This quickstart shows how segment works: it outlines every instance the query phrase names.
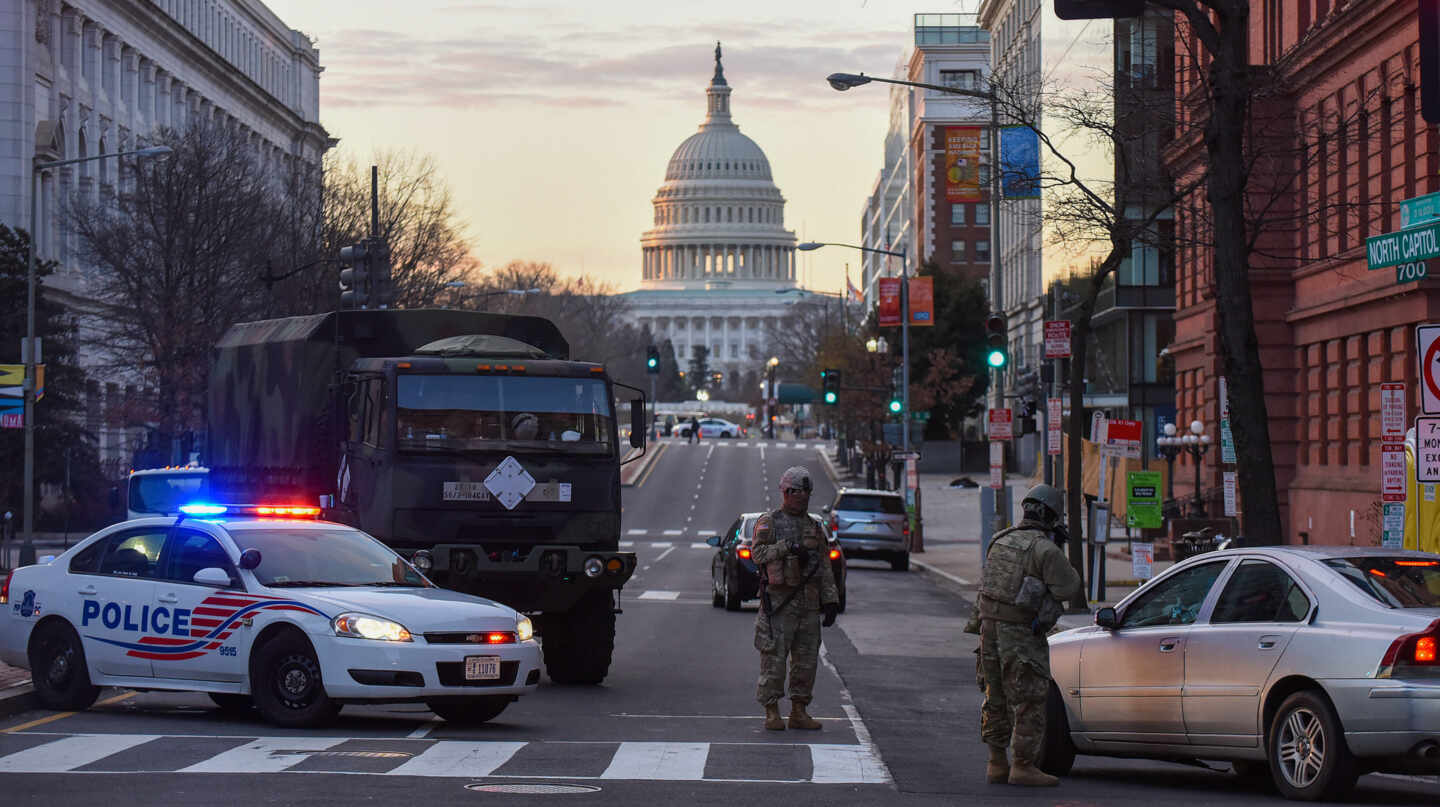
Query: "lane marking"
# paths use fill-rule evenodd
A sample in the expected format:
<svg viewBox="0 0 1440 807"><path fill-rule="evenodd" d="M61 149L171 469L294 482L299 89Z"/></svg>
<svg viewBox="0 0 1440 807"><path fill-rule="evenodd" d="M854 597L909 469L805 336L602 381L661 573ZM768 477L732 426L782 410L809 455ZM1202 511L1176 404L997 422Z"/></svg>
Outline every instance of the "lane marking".
<svg viewBox="0 0 1440 807"><path fill-rule="evenodd" d="M661 561L669 554L674 551L675 547L667 545L668 548L657 557L654 562L657 563Z"/></svg>
<svg viewBox="0 0 1440 807"><path fill-rule="evenodd" d="M697 542L690 545L692 549L701 549L701 550L714 548L709 545L709 544L701 542Z"/></svg>
<svg viewBox="0 0 1440 807"><path fill-rule="evenodd" d="M117 734L113 735L76 735L53 741L0 758L0 772L63 772L95 762L153 739L150 735Z"/></svg>
<svg viewBox="0 0 1440 807"><path fill-rule="evenodd" d="M334 737L297 736L293 737L267 737L258 739L177 771L183 773L252 773L279 772L303 762L309 758L308 751L321 751L346 742L348 738Z"/></svg>
<svg viewBox="0 0 1440 807"><path fill-rule="evenodd" d="M703 779L709 748L709 743L639 742L622 742L607 768L601 775L601 779L686 780Z"/></svg>
<svg viewBox="0 0 1440 807"><path fill-rule="evenodd" d="M655 541L648 544L653 548L667 548L672 547L672 543L667 541Z"/></svg>
<svg viewBox="0 0 1440 807"><path fill-rule="evenodd" d="M484 742L439 741L421 753L385 774L395 776L448 776L483 777L488 776L511 759L527 743L494 741Z"/></svg>
<svg viewBox="0 0 1440 807"><path fill-rule="evenodd" d="M631 547L635 546L636 541L630 540L625 541L619 541L618 544L619 547Z"/></svg>
<svg viewBox="0 0 1440 807"><path fill-rule="evenodd" d="M647 590L638 595L637 599L642 600L659 600L672 601L678 599L681 592L677 591L657 590Z"/></svg>
<svg viewBox="0 0 1440 807"><path fill-rule="evenodd" d="M432 715L430 719L422 724L407 735L407 739L424 739L432 731L444 722L439 716Z"/></svg>
<svg viewBox="0 0 1440 807"><path fill-rule="evenodd" d="M646 535L648 532L648 530L641 528L631 529L627 530L626 535Z"/></svg>
<svg viewBox="0 0 1440 807"><path fill-rule="evenodd" d="M54 714L5 729L6 733L20 732L26 729L60 720L78 714L73 711L67 711ZM133 691L129 691L97 702L94 706L101 706L115 703L135 697L138 693Z"/></svg>
<svg viewBox="0 0 1440 807"><path fill-rule="evenodd" d="M892 778L870 734L854 704L852 696L838 670L830 660L827 648L822 641L819 654L821 662L839 682L842 708L849 720L857 741L866 749L869 759L863 760L852 760L859 768L862 775L877 775L881 777L880 782L890 783ZM812 761L818 772L821 761L812 756ZM839 775L841 772L831 769L826 775ZM831 765L828 759L824 764Z"/></svg>
<svg viewBox="0 0 1440 807"><path fill-rule="evenodd" d="M669 536L680 535L684 533L684 529L667 529L663 531L663 535Z"/></svg>

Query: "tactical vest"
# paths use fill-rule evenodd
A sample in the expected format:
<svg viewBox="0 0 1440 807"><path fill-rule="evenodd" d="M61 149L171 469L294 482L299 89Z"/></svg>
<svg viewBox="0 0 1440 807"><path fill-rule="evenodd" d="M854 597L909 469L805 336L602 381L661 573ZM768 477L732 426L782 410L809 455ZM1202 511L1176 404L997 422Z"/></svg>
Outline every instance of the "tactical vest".
<svg viewBox="0 0 1440 807"><path fill-rule="evenodd" d="M818 552L821 542L818 533L819 528L809 514L794 516L777 509L769 514L771 534L776 544L785 545L797 541L813 552ZM800 559L794 556L787 557L765 564L765 583L774 586L799 586L805 579L806 569L802 568Z"/></svg>
<svg viewBox="0 0 1440 807"><path fill-rule="evenodd" d="M981 595L997 602L1014 606L1022 585L1029 559L1035 545L1045 538L1045 532L1027 525L1004 530L993 539L987 555L980 590Z"/></svg>

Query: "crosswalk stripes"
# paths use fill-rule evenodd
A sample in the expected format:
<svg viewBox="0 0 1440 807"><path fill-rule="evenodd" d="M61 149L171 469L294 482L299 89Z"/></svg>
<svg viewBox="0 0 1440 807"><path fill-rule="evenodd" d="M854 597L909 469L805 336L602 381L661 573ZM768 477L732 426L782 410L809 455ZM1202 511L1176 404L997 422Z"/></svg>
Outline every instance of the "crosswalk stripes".
<svg viewBox="0 0 1440 807"><path fill-rule="evenodd" d="M626 741L620 742L475 741L423 739L385 739L386 753L370 752L377 740L345 737L228 737L175 735L19 733L1 736L10 743L0 743L0 773L301 773L322 770L327 773L445 778L552 778L675 781L785 781L836 784L888 784L891 780L882 761L866 744L734 743ZM165 754L137 752L141 745L153 749L190 740L220 743L210 757L194 762ZM788 760L783 770L765 770L761 776L732 776L763 747L767 760ZM561 773L553 765L554 750L560 747L574 764ZM18 741L28 743L43 736L44 742L7 753Z"/></svg>

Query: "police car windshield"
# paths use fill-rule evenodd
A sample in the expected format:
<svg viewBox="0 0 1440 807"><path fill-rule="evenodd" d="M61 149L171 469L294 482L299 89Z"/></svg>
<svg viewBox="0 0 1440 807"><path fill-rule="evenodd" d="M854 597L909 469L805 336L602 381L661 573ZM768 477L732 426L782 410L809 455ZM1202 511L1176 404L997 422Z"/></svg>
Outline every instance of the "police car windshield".
<svg viewBox="0 0 1440 807"><path fill-rule="evenodd" d="M334 586L399 586L428 587L428 583L397 555L364 533L345 529L287 529L271 526L243 527L236 524L230 531L241 551L252 548L259 550L263 559L254 572L261 585L273 587Z"/></svg>
<svg viewBox="0 0 1440 807"><path fill-rule="evenodd" d="M398 447L402 450L443 451L508 448L563 449L583 453L608 453L613 450L612 409L606 383L601 379L575 378L403 374L398 379L397 424Z"/></svg>

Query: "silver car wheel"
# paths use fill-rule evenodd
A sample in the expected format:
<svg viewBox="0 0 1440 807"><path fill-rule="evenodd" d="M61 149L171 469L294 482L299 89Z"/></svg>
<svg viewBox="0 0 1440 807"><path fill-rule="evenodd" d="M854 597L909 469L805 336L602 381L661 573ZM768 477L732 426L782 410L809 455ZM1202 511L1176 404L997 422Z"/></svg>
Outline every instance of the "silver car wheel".
<svg viewBox="0 0 1440 807"><path fill-rule="evenodd" d="M1282 726L1279 741L1279 768L1288 783L1298 789L1307 788L1317 780L1324 766L1327 748L1324 726L1318 715L1309 709L1301 707L1296 709L1288 715Z"/></svg>

